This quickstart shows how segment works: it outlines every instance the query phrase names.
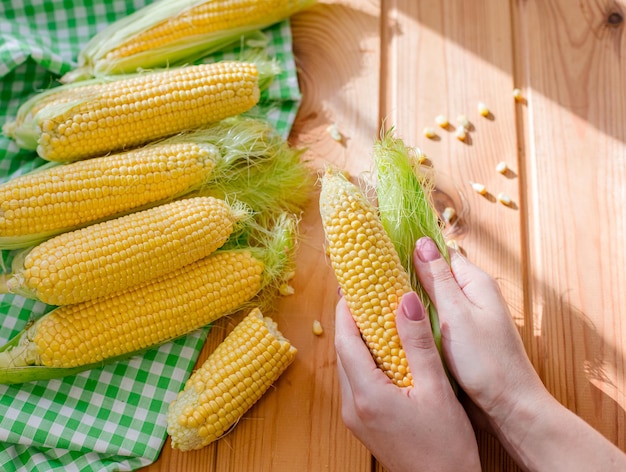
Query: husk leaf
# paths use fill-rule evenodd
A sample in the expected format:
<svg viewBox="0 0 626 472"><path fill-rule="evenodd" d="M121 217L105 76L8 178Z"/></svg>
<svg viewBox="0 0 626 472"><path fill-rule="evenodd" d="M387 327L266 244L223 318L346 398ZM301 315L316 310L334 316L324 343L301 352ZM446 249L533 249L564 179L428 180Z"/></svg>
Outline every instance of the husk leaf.
<svg viewBox="0 0 626 472"><path fill-rule="evenodd" d="M271 8L266 16L258 21L251 21L244 25L201 34L181 36L175 40L126 57L106 57L110 52L133 40L138 35L173 18L184 15L192 8L212 1L210 0L161 0L144 7L111 24L93 37L78 55L78 67L64 76L61 81L67 83L105 75L134 73L138 70L170 67L192 63L198 59L238 43L247 43L256 44L263 41L261 30L315 4L315 0L292 0L283 8ZM259 2L259 8L264 6Z"/></svg>
<svg viewBox="0 0 626 472"><path fill-rule="evenodd" d="M394 128L382 133L380 138L375 144L373 153L376 176L376 192L380 217L382 224L392 241L403 265L410 277L411 284L429 313L431 324L436 345L441 353L441 334L438 313L418 279L412 259L416 241L422 237L427 236L434 240L445 259L450 259L439 219L431 198L431 192L435 184L431 176L421 171L415 150L405 145L404 141L394 136ZM455 388L454 380L449 376Z"/></svg>

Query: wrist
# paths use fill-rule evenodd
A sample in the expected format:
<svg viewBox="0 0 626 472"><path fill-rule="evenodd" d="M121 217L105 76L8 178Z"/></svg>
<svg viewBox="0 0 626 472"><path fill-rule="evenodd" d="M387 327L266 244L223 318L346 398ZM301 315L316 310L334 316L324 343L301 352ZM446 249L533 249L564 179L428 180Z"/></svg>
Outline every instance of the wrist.
<svg viewBox="0 0 626 472"><path fill-rule="evenodd" d="M534 456L538 450L536 442L541 442L543 437L547 432L546 425L550 424L559 413L561 406L542 385L541 388L530 389L523 394L519 394L500 403L487 414L489 422L498 439L515 461L520 465L524 466L526 470L537 470L531 466L538 459Z"/></svg>
<svg viewBox="0 0 626 472"><path fill-rule="evenodd" d="M517 461L521 462L521 450L528 439L528 435L537 431L541 420L549 413L558 407L558 403L549 393L533 369L527 369L513 379L502 379L501 385L505 386L497 396L490 397L483 402L477 401L478 406L483 410L492 430L506 449Z"/></svg>

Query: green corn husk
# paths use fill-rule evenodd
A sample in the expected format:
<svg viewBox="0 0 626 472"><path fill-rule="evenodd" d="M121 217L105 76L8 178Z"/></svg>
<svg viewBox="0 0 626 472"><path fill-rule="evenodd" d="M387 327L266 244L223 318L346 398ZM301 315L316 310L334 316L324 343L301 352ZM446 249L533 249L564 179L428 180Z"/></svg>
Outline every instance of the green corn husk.
<svg viewBox="0 0 626 472"><path fill-rule="evenodd" d="M60 233L77 229L84 226L152 207L185 196L199 195L212 196L227 200L239 200L245 203L256 213L280 212L286 210L297 212L302 210L312 191L314 183L313 175L301 157L302 151L292 148L268 122L262 120L239 116L229 118L195 131L184 133L168 139L150 144L146 147L185 142L216 147L219 154L214 167L203 182L168 198L132 207L125 211L105 216L99 219L68 226L62 214L55 228L31 234L15 236L0 235L0 249L11 250L33 246ZM81 162L64 164L50 163L36 169L29 174L37 173L42 177L58 166L84 166ZM23 175L1 185L19 185ZM93 204L100 203L97 197ZM108 158L106 156L90 160Z"/></svg>
<svg viewBox="0 0 626 472"><path fill-rule="evenodd" d="M282 286L293 276L295 265L295 251L297 247L297 218L286 212L263 221L271 226L251 226L247 235L238 237L208 257L212 257L225 251L250 251L254 257L265 263L261 287L257 294L235 308L221 313L214 319L256 306L269 311ZM72 367L50 367L42 365L33 339L40 320L57 310L62 310L69 307L58 307L30 324L8 342L0 348L0 384L13 384L64 377L139 355L189 333L200 326L174 337L164 339L153 345L105 359L100 362ZM103 301L121 295L117 294L109 297L74 305L83 309L87 309ZM141 294L143 285L128 290L133 296L142 301L138 306L148 302ZM151 312L141 315L151 318L159 314ZM189 267L177 270L176 273L185 273ZM111 327L113 337L115 337L115 327Z"/></svg>
<svg viewBox="0 0 626 472"><path fill-rule="evenodd" d="M61 80L66 83L104 75L133 73L138 70L160 68L192 63L196 60L233 44L244 41L258 42L264 40L260 30L284 19L314 4L316 0L290 0L276 1L260 0L253 3L244 12L240 12L231 19L232 23L218 27L212 22L204 28L192 33L162 37L160 45L155 44L126 56L114 56L114 51L125 44L136 42L138 35L155 28L180 20L189 28L195 23L192 9L207 4L228 5L221 0L161 0L142 8L110 25L93 37L78 55L78 67L64 76Z"/></svg>
<svg viewBox="0 0 626 472"><path fill-rule="evenodd" d="M441 353L441 334L438 316L435 308L418 279L413 262L413 254L416 241L422 237L427 236L433 239L444 257L449 261L449 255L439 218L431 199L431 191L434 187L433 179L421 171L415 150L406 146L404 142L393 135L394 129L381 133L381 137L375 144L373 153L376 176L376 192L380 217L383 226L393 242L402 263L409 275L412 287L416 291L429 314L435 342ZM455 381L449 376L455 389Z"/></svg>

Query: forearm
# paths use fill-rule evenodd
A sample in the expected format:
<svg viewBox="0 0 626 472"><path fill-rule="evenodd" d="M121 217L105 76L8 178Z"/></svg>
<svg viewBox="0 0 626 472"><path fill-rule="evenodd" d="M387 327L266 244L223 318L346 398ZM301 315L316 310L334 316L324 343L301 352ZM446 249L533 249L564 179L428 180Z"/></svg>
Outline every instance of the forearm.
<svg viewBox="0 0 626 472"><path fill-rule="evenodd" d="M577 470L606 472L626 470L626 456L613 444L593 428L546 393L546 395L536 400L522 401L499 421L493 421L493 425L502 443L519 465L529 472L546 472L573 471Z"/></svg>

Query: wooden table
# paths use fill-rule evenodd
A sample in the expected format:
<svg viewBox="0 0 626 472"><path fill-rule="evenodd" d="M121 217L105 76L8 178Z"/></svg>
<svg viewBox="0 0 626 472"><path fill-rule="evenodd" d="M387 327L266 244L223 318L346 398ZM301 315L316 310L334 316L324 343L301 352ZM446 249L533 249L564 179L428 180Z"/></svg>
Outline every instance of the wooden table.
<svg viewBox="0 0 626 472"><path fill-rule="evenodd" d="M342 166L356 176L371 169L371 148L383 120L411 145L422 147L435 169L445 174L465 195L467 212L462 218L466 232L459 241L467 256L498 279L531 359L550 392L621 448L626 448L625 324L620 316L626 312L626 118L624 17L626 1L576 2L569 0L468 0L345 1L325 2L293 18L294 46L304 99L290 141L308 148L306 155L318 171L327 162ZM336 282L324 254L323 237L315 195L303 218L294 295L281 300L275 317L284 333L300 349L296 362L227 437L197 452L184 453L173 451L168 440L158 461L144 471L287 472L315 471L369 472L376 460L342 425L333 341ZM453 121L463 112L475 124L468 142L462 143L449 131L439 130L439 140L427 140L421 131L441 113ZM493 437L479 435L484 471L516 471L513 463ZM468 181L482 182L490 192L484 197L473 192ZM504 191L514 200L511 208L496 202L495 195ZM513 172L505 177L494 170L499 161L507 161ZM321 320L326 332L318 338L310 330L314 319ZM335 122L344 139L335 142L326 129ZM478 115L477 102L486 103L493 114L487 119ZM212 335L202 353L201 362L220 339ZM525 100L515 103L511 91L520 87ZM225 319L213 333L223 333L230 326Z"/></svg>

